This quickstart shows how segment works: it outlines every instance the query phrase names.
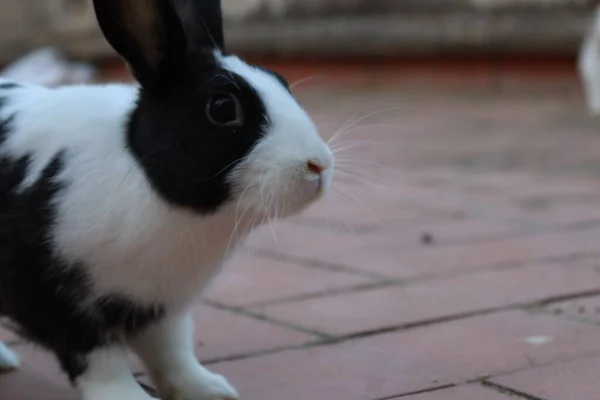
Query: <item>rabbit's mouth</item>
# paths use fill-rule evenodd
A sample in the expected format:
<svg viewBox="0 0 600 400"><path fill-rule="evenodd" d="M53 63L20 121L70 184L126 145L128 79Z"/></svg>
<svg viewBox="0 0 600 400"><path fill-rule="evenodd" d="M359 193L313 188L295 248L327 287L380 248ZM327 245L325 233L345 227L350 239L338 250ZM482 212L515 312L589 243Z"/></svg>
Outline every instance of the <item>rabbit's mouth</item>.
<svg viewBox="0 0 600 400"><path fill-rule="evenodd" d="M331 186L334 170L334 155L324 142L318 142L308 150L298 151L299 155L293 153L298 149L294 148L287 152L279 150L283 146L270 146L269 141L264 141L254 149L254 155L243 162L233 171L230 179L236 189L233 201L239 204L239 210L248 210L247 215L251 214L260 216L259 220L268 219L280 219L292 216L304 210L324 196Z"/></svg>
<svg viewBox="0 0 600 400"><path fill-rule="evenodd" d="M333 172L333 167L319 168L319 171L312 170L298 186L299 196L299 201L306 203L309 205L324 196L330 185Z"/></svg>
<svg viewBox="0 0 600 400"><path fill-rule="evenodd" d="M269 220L276 219L283 219L300 213L322 198L327 192L331 184L333 171L331 166L317 173L310 173L305 170L292 174L285 179L276 183L262 185L258 187L247 188L241 198L242 203L239 208L248 210L247 215L252 214L259 225ZM247 198L250 202L246 203Z"/></svg>
<svg viewBox="0 0 600 400"><path fill-rule="evenodd" d="M280 202L283 205L280 217L287 217L299 213L321 199L327 192L331 184L333 172L333 168L332 163L327 163L327 166L316 170L311 170L305 171L295 178L290 184L291 190L284 195Z"/></svg>

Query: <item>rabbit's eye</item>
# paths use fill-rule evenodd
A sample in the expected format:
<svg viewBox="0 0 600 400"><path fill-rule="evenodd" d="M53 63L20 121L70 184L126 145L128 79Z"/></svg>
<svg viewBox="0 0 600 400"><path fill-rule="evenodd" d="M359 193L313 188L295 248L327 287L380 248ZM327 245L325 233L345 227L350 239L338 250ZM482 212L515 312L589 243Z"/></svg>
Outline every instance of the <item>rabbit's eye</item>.
<svg viewBox="0 0 600 400"><path fill-rule="evenodd" d="M237 98L230 94L219 94L210 99L207 105L206 113L210 122L216 126L223 127L239 127L243 125L243 112L240 104Z"/></svg>

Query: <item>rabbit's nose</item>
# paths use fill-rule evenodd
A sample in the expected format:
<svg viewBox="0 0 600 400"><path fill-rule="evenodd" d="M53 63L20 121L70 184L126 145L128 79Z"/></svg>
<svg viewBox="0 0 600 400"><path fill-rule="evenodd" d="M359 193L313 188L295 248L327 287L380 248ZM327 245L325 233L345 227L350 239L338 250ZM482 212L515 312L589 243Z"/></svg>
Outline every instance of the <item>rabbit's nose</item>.
<svg viewBox="0 0 600 400"><path fill-rule="evenodd" d="M305 168L309 173L317 175L322 175L332 168L333 164L333 159L332 155L328 152L322 152L324 154L314 155L306 161Z"/></svg>
<svg viewBox="0 0 600 400"><path fill-rule="evenodd" d="M306 162L306 169L310 172L315 174L318 175L322 174L322 173L326 168L323 164L316 160L312 159Z"/></svg>

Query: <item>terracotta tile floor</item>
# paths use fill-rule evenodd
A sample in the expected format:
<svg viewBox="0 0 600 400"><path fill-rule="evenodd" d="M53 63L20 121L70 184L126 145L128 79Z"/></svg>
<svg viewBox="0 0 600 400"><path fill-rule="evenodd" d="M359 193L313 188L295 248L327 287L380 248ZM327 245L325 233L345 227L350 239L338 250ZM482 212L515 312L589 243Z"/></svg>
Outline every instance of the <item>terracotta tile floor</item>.
<svg viewBox="0 0 600 400"><path fill-rule="evenodd" d="M300 216L258 231L206 294L206 303L197 310L198 356L214 370L225 374L239 389L244 400L510 400L594 400L600 396L600 122L587 117L577 82L570 73L544 80L505 78L479 72L474 81L432 78L430 85L422 74L418 84L404 77L396 82L344 80L342 85L313 84L299 90L299 95L328 137L346 122L346 129L332 142L339 151L339 175L331 195ZM64 399L76 398L50 357L12 338L11 344L23 353L24 367L18 372L0 376L0 400Z"/></svg>

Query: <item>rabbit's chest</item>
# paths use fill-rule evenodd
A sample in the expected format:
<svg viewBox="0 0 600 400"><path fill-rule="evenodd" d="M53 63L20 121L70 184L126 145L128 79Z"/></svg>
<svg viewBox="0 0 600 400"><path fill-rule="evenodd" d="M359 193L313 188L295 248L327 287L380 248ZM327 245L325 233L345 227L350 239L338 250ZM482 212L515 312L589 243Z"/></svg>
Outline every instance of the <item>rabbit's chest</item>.
<svg viewBox="0 0 600 400"><path fill-rule="evenodd" d="M109 240L99 240L82 255L87 274L91 277L92 286L96 297L114 293L121 294L144 303L170 305L174 307L185 306L196 299L203 289L218 272L225 261L227 249L223 241L228 232L214 232L210 234L189 231L177 232L169 229L164 232L154 232L144 237L139 237L126 244L122 242L116 243Z"/></svg>
<svg viewBox="0 0 600 400"><path fill-rule="evenodd" d="M178 304L187 303L199 295L201 291L216 274L224 262L225 254L220 241L203 241L204 237L196 238L194 234L187 237L174 239L153 238L127 251L119 249L107 249L106 253L92 258L88 271L93 277L94 285L99 292L117 291L148 302L154 302Z"/></svg>
<svg viewBox="0 0 600 400"><path fill-rule="evenodd" d="M129 156L111 157L113 162L107 164L99 152L100 146L92 154L76 153L62 171L60 178L66 184L54 199L55 219L51 235L54 249L67 264L82 265L89 278L94 296L99 297L109 294L119 294L140 302L184 306L198 297L202 289L219 270L229 252L235 248L237 238L232 236L237 227L233 213L222 211L209 215L199 215L172 206L159 197L149 184L143 173Z"/></svg>
<svg viewBox="0 0 600 400"><path fill-rule="evenodd" d="M55 247L65 260L83 265L90 280L95 297L116 293L144 303L171 305L175 307L187 305L198 297L203 288L220 269L229 253L236 247L237 238L232 236L236 223L226 215L196 216L167 206L149 193L129 202L123 200L108 204L100 202L94 208L81 201L68 201L68 194L61 200L56 227L53 233Z"/></svg>

